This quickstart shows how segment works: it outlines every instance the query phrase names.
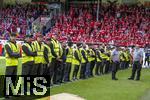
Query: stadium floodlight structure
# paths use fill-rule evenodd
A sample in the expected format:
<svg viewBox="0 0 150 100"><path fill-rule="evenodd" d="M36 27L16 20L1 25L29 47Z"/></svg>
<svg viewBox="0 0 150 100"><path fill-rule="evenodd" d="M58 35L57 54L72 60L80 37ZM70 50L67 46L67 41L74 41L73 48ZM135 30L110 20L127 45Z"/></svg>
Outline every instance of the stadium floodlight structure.
<svg viewBox="0 0 150 100"><path fill-rule="evenodd" d="M99 12L100 4L99 6L100 0L98 0L97 3L97 21L99 21Z"/></svg>

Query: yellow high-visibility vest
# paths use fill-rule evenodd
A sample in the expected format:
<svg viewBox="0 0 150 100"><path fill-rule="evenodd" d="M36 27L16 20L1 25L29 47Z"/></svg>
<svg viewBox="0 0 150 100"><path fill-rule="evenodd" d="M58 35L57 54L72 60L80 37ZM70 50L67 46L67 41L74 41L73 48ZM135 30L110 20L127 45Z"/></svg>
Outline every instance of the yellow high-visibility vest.
<svg viewBox="0 0 150 100"><path fill-rule="evenodd" d="M98 56L97 54L96 56L97 62L101 62L101 60ZM100 56L100 51L99 50L97 51Z"/></svg>
<svg viewBox="0 0 150 100"><path fill-rule="evenodd" d="M90 53L88 56L89 63L90 62L96 60L94 59L96 58L91 56L96 54L95 53L92 49L89 49Z"/></svg>
<svg viewBox="0 0 150 100"><path fill-rule="evenodd" d="M121 56L119 56L121 61L125 61L126 59L124 57L124 52L122 50L119 55Z"/></svg>
<svg viewBox="0 0 150 100"><path fill-rule="evenodd" d="M58 57L61 57L62 55L62 51L60 43L56 40L51 39L51 41L53 45L54 51ZM54 56L53 57L54 59Z"/></svg>
<svg viewBox="0 0 150 100"><path fill-rule="evenodd" d="M87 57L87 53L85 49L81 48L79 49L81 56L81 63L85 63L86 61L83 57L81 52L83 49L83 53L84 52L86 57Z"/></svg>
<svg viewBox="0 0 150 100"><path fill-rule="evenodd" d="M77 52L77 54L80 60L81 60L81 56L79 50L78 49L74 49L73 51L73 55L72 64L75 65L80 65L80 63L75 57L74 53Z"/></svg>
<svg viewBox="0 0 150 100"><path fill-rule="evenodd" d="M6 55L5 53L6 62L6 66L17 66L18 64L18 58L12 57L11 58L7 52L6 48L5 47L5 51ZM20 53L20 49L18 45L12 44L14 43L8 42L10 43L7 43L10 48L11 49L13 53Z"/></svg>
<svg viewBox="0 0 150 100"><path fill-rule="evenodd" d="M52 59L52 56L50 46L49 46L46 44L44 44L44 47L47 48L48 52L48 57L50 63ZM47 63L44 58L44 54L43 56L43 63L46 64Z"/></svg>
<svg viewBox="0 0 150 100"><path fill-rule="evenodd" d="M22 50L22 62L23 64L30 61L34 61L34 57L32 56L25 55L27 54ZM27 43L22 44L27 47L31 52L34 52L34 48L32 44L31 45L31 46Z"/></svg>
<svg viewBox="0 0 150 100"><path fill-rule="evenodd" d="M36 52L37 52L37 56L34 57L35 64L38 64L43 62L43 58L44 46L42 42L41 44L41 48L38 42L36 40L33 44Z"/></svg>
<svg viewBox="0 0 150 100"><path fill-rule="evenodd" d="M108 58L106 54L104 53L100 53L100 57L104 60L106 60Z"/></svg>
<svg viewBox="0 0 150 100"><path fill-rule="evenodd" d="M68 53L66 57L66 62L68 63L72 63L73 56L73 52L72 48L68 47Z"/></svg>

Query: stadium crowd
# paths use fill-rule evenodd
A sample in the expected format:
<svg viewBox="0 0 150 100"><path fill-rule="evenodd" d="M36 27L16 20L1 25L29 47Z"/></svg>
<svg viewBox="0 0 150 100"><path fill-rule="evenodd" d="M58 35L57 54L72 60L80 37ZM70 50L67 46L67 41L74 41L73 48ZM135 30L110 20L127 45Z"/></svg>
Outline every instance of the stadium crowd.
<svg viewBox="0 0 150 100"><path fill-rule="evenodd" d="M8 5L7 7L3 8L0 9L0 36L5 39L7 39L9 34L15 32L13 33L17 33L19 35L16 37L20 38L24 38L26 34L30 34L32 30L32 22L45 12L46 7L42 5L37 5L39 6L30 4L19 5L19 4L14 6L12 5Z"/></svg>

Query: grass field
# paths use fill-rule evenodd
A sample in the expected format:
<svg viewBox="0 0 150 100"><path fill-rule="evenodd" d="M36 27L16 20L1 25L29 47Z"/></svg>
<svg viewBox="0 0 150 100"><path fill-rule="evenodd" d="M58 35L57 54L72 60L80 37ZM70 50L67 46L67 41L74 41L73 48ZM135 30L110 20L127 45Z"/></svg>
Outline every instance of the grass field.
<svg viewBox="0 0 150 100"><path fill-rule="evenodd" d="M111 80L111 76L110 74L102 76L97 76L97 77L86 80L82 80L71 83L65 84L59 87L56 87L52 88L50 92L51 94L52 95L60 93L70 93L81 96L87 100L150 100L150 69L143 69L142 72L141 81L133 81L127 80L131 73L131 69L127 69L129 70L119 71L117 75L117 77L120 79L117 81L113 81Z"/></svg>

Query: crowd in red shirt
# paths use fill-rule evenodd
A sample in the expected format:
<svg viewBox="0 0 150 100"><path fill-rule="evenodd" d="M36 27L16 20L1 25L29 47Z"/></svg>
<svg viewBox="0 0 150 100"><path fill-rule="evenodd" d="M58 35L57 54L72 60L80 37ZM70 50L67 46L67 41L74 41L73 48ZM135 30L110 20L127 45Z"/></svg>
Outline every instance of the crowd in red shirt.
<svg viewBox="0 0 150 100"><path fill-rule="evenodd" d="M79 7L75 7L71 6L69 12L66 13L68 14L63 14L57 18L56 24L55 25L52 29L50 33L54 33L58 37L60 41L67 41L68 38L75 42L91 42L89 43L95 42L112 43L114 42L116 44L126 46L137 44L143 46L146 44L150 44L150 15L150 10L142 6L129 6L123 5L116 7L118 6L109 7L111 6L102 6L100 9L99 17L99 21L96 21L96 6L95 4L92 8L88 8L88 6L84 5L83 5Z"/></svg>
<svg viewBox="0 0 150 100"><path fill-rule="evenodd" d="M0 36L3 37L7 38L10 33L15 32L13 33L18 33L18 38L23 38L26 34L30 34L30 32L32 28L32 22L41 15L46 7L42 6L38 5L40 6L35 5L25 4L23 5L8 6L4 8L1 8L0 11Z"/></svg>

